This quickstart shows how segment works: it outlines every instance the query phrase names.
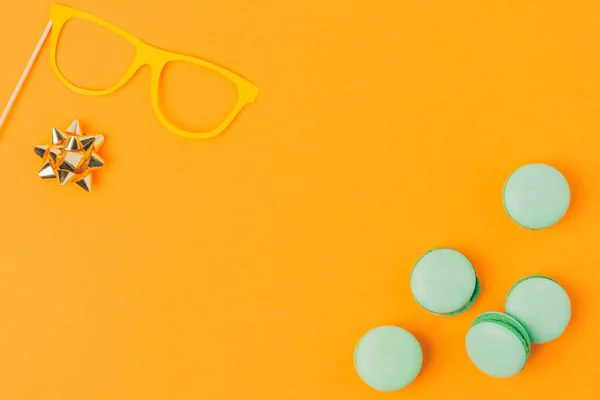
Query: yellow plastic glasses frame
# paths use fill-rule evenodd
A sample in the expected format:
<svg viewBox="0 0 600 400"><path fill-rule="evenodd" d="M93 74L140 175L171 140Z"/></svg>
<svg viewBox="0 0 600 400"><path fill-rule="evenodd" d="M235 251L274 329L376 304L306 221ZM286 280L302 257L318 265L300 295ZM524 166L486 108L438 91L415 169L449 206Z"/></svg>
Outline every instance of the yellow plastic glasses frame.
<svg viewBox="0 0 600 400"><path fill-rule="evenodd" d="M64 5L52 4L50 14L50 18L53 24L51 42L51 64L55 73L66 86L80 94L97 96L110 94L117 90L127 83L140 68L146 65L150 66L152 71L151 82L152 103L156 114L163 125L173 132L181 136L192 139L207 139L218 135L226 129L245 106L254 103L259 93L259 88L247 80L228 70L203 60L193 57L166 51L145 43L122 29L100 18L76 9ZM185 61L206 68L226 78L237 87L237 101L228 115L217 127L205 132L193 132L182 129L174 125L165 117L160 108L159 101L159 90L162 71L168 63L174 61ZM115 33L129 41L136 48L136 55L129 69L120 80L111 88L104 90L92 90L79 87L67 79L60 70L57 63L57 47L61 32L65 24L72 18L79 18L101 26Z"/></svg>

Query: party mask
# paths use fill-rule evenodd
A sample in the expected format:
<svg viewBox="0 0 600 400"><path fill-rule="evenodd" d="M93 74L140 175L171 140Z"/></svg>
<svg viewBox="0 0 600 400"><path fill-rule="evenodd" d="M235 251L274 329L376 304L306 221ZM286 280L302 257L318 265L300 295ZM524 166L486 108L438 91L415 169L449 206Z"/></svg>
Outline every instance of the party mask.
<svg viewBox="0 0 600 400"><path fill-rule="evenodd" d="M173 132L184 137L194 139L204 139L214 137L226 129L245 106L254 102L258 95L259 89L247 80L228 70L204 60L160 49L144 42L118 27L98 17L67 6L54 4L51 8L49 22L0 118L0 128L6 119L44 43L51 31L51 65L55 73L65 85L80 94L98 96L112 93L120 88L131 79L140 68L147 65L151 68L151 94L154 111L163 125ZM81 20L105 29L123 39L134 47L135 55L127 70L114 84L102 89L94 89L74 83L60 67L57 61L57 52L64 26L71 20ZM232 84L236 92L236 99L220 122L210 129L204 131L187 129L170 120L161 107L159 95L165 67L172 62L178 62L193 66L224 78Z"/></svg>

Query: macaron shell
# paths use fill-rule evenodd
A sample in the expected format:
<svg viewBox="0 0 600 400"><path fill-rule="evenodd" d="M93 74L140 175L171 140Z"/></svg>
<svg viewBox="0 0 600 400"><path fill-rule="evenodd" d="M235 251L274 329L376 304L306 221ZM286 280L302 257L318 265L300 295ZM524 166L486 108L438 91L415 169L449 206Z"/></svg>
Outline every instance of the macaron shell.
<svg viewBox="0 0 600 400"><path fill-rule="evenodd" d="M492 322L482 322L471 327L467 335L466 340L467 353L474 364L483 372L493 377L504 378L515 375L523 369L527 361L527 354L520 339L512 332L508 329L502 326Z"/></svg>
<svg viewBox="0 0 600 400"><path fill-rule="evenodd" d="M521 280L512 287L507 296L505 308L507 313L519 321L527 331L533 343L539 344L546 343L561 336L569 324L571 316L571 304L568 295L562 286L550 278L542 276L531 276Z"/></svg>
<svg viewBox="0 0 600 400"><path fill-rule="evenodd" d="M474 326L482 322L491 322L502 326L506 328L519 338L528 358L531 350L531 340L526 330L516 319L505 313L497 312L491 311L493 312L486 312L478 316L471 326Z"/></svg>
<svg viewBox="0 0 600 400"><path fill-rule="evenodd" d="M368 331L359 341L355 349L354 360L355 369L362 380L374 389L384 392L390 392L399 390L405 387L415 380L419 373L422 365L422 349L416 338L409 332L399 327L393 326L381 326Z"/></svg>
<svg viewBox="0 0 600 400"><path fill-rule="evenodd" d="M503 201L505 210L511 219L521 226L532 229L542 229L553 225L561 219L567 212L570 202L570 189L567 181L560 171L546 164L530 164L521 167L512 173L506 181L503 191Z"/></svg>
<svg viewBox="0 0 600 400"><path fill-rule="evenodd" d="M470 309L474 304L480 293L481 289L480 282L476 275L476 283L474 291L468 303L462 308L453 312L441 314L436 313L437 315L446 316L453 316L461 314Z"/></svg>
<svg viewBox="0 0 600 400"><path fill-rule="evenodd" d="M425 253L416 263L411 274L411 291L416 301L425 309L433 313L445 315L464 311L470 307L474 301L477 284L477 279L475 271L471 263L466 256L456 250L447 248L438 248Z"/></svg>

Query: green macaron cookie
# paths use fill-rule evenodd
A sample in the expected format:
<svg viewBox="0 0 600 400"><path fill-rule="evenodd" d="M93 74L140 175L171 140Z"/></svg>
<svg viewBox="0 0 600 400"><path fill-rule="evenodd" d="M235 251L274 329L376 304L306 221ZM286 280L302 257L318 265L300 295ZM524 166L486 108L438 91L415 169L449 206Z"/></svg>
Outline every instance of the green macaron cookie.
<svg viewBox="0 0 600 400"><path fill-rule="evenodd" d="M429 251L419 258L412 270L410 284L413 296L420 306L431 313L448 316L460 314L471 307L478 295L480 290L479 281L472 264L463 254L456 250L448 248L437 248Z"/></svg>
<svg viewBox="0 0 600 400"><path fill-rule="evenodd" d="M548 342L557 338L564 332L570 322L571 314L571 305L569 297L563 287L556 281L548 277L540 275L532 275L519 280L510 290L507 296L505 305L506 313L518 320L527 331L533 343L539 344Z"/></svg>
<svg viewBox="0 0 600 400"><path fill-rule="evenodd" d="M562 173L555 168L545 164L537 163L523 166L514 171L505 182L503 193L503 200L504 208L510 218L522 227L536 230L550 227L559 221L567 212L570 202L570 190L569 185Z"/></svg>
<svg viewBox="0 0 600 400"><path fill-rule="evenodd" d="M468 356L478 369L491 376L501 378L513 376L522 370L526 365L530 351L531 341L524 327L515 319L505 314L497 312L487 312L477 317L468 331L466 338L466 345Z"/></svg>
<svg viewBox="0 0 600 400"><path fill-rule="evenodd" d="M421 346L415 337L407 330L394 326L381 326L373 329L364 334L356 346L354 354L354 362L355 368L360 378L371 387L381 392L391 392L399 390L405 387L415 380L421 369L423 359Z"/></svg>

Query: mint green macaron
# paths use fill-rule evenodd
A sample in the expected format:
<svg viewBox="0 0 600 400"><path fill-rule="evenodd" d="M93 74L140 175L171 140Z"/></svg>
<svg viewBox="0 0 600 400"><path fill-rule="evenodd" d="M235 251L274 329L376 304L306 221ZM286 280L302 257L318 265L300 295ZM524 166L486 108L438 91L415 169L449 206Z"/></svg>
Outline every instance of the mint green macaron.
<svg viewBox="0 0 600 400"><path fill-rule="evenodd" d="M421 369L423 359L421 346L415 337L405 329L394 326L381 326L373 329L364 334L356 346L354 354L354 364L359 377L368 385L374 389L384 392L391 392L399 390L405 387L415 380Z"/></svg>
<svg viewBox="0 0 600 400"><path fill-rule="evenodd" d="M479 281L472 264L466 256L456 250L448 248L437 248L429 251L419 258L412 270L410 282L411 290L414 298L421 307L430 312L439 315L450 316L459 314L469 309L475 301L480 291Z"/></svg>
<svg viewBox="0 0 600 400"><path fill-rule="evenodd" d="M508 315L497 312L487 312L477 317L468 331L466 338L466 345L468 356L478 369L493 377L504 378L515 375L525 367L530 353L531 341L524 327L515 319Z"/></svg>
<svg viewBox="0 0 600 400"><path fill-rule="evenodd" d="M509 176L505 183L503 191L503 202L504 208L509 217L520 226L535 230L550 227L559 221L566 213L570 204L570 187L562 173L555 168L546 164L536 163L520 167Z"/></svg>
<svg viewBox="0 0 600 400"><path fill-rule="evenodd" d="M538 344L546 343L561 336L569 324L571 316L571 303L568 295L563 287L553 279L543 275L532 275L519 280L510 290L507 296L505 305L506 313L518 320L527 331L533 343Z"/></svg>

